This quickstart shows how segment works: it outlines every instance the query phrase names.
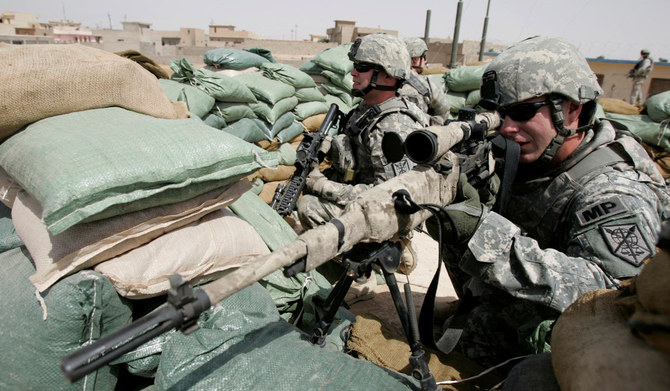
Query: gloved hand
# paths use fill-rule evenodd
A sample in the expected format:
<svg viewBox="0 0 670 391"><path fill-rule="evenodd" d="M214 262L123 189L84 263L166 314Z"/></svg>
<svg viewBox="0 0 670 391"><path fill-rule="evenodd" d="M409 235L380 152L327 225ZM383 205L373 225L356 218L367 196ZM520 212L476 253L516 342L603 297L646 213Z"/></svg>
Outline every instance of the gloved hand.
<svg viewBox="0 0 670 391"><path fill-rule="evenodd" d="M322 172L320 171L318 165L309 173L306 179L305 184L305 189L309 191L314 194L319 195L322 186L324 182L328 180Z"/></svg>
<svg viewBox="0 0 670 391"><path fill-rule="evenodd" d="M495 202L500 183L499 178L494 175L485 186L478 190L469 183L465 174L461 174L458 184L456 197L453 203L445 207L447 215L441 212L442 222L442 241L445 245L458 247L467 243L478 227L480 222ZM426 222L426 226L430 235L435 239L438 240L437 218L431 217Z"/></svg>

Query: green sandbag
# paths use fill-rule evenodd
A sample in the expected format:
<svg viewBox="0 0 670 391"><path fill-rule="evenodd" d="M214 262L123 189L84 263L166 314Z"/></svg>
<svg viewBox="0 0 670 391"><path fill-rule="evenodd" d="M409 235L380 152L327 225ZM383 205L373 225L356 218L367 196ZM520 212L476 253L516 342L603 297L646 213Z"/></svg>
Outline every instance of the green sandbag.
<svg viewBox="0 0 670 391"><path fill-rule="evenodd" d="M653 95L646 100L645 105L647 114L653 121L657 122L661 122L667 119L670 119L670 91L666 91L661 93Z"/></svg>
<svg viewBox="0 0 670 391"><path fill-rule="evenodd" d="M219 69L224 69L243 70L252 67L259 67L260 65L270 61L264 57L246 50L227 48L218 48L216 49L212 49L205 52L203 60L205 64L212 66Z"/></svg>
<svg viewBox="0 0 670 391"><path fill-rule="evenodd" d="M355 102L355 98L347 91L341 87L335 85L329 82L327 83L323 83L320 87L324 89L328 94L336 96L349 107L353 107L356 103Z"/></svg>
<svg viewBox="0 0 670 391"><path fill-rule="evenodd" d="M347 105L344 101L337 96L333 95L327 95L323 97L326 99L326 104L329 108L331 104L335 103L338 107L339 111L345 114L349 113L350 110L351 112L352 106Z"/></svg>
<svg viewBox="0 0 670 391"><path fill-rule="evenodd" d="M317 87L312 87L308 88L304 88L296 89L295 95L301 103L318 101L319 102L325 102L325 97Z"/></svg>
<svg viewBox="0 0 670 391"><path fill-rule="evenodd" d="M291 96L280 100L273 105L270 105L262 101L249 104L249 106L256 116L265 120L270 124L273 124L282 115L294 109L298 103L298 98Z"/></svg>
<svg viewBox="0 0 670 391"><path fill-rule="evenodd" d="M301 124L303 123L297 121L292 123L289 127L281 130L276 136L277 140L281 143L287 142L291 140L305 131L305 127Z"/></svg>
<svg viewBox="0 0 670 391"><path fill-rule="evenodd" d="M309 60L298 69L310 75L320 75L322 71L326 70L322 67Z"/></svg>
<svg viewBox="0 0 670 391"><path fill-rule="evenodd" d="M277 63L263 63L260 67L262 75L270 79L277 80L292 86L297 89L300 88L315 87L316 84L310 75L290 65Z"/></svg>
<svg viewBox="0 0 670 391"><path fill-rule="evenodd" d="M446 83L446 74L429 74L431 75L427 75L427 77L433 84L441 86L443 90L446 93L448 91Z"/></svg>
<svg viewBox="0 0 670 391"><path fill-rule="evenodd" d="M35 122L0 145L0 166L42 206L44 220L51 233L57 234L80 222L96 220L121 214L185 200L236 181L262 167L277 166L279 156L206 125L199 119L168 120L156 118L116 107L70 113Z"/></svg>
<svg viewBox="0 0 670 391"><path fill-rule="evenodd" d="M234 78L246 85L258 99L271 104L275 104L282 99L292 97L295 93L295 88L282 82L275 80L271 80L259 73L243 73Z"/></svg>
<svg viewBox="0 0 670 391"><path fill-rule="evenodd" d="M325 390L396 390L419 389L416 382L396 373L397 379L384 369L368 361L360 360L331 348L328 342L324 348L310 344L300 330L281 319L270 297L255 284L223 300L209 316L199 318L200 329L187 336L177 332L165 345L155 379L155 390L178 390L201 391L224 388L228 390L274 390L278 391Z"/></svg>
<svg viewBox="0 0 670 391"><path fill-rule="evenodd" d="M273 251L290 243L298 236L286 221L258 196L250 192L246 192L237 200L229 206L230 210L254 227L271 251Z"/></svg>
<svg viewBox="0 0 670 391"><path fill-rule="evenodd" d="M353 76L349 73L345 75L338 74L334 72L330 71L325 71L321 73L325 77L334 85L340 88L350 94L352 90L353 84Z"/></svg>
<svg viewBox="0 0 670 391"><path fill-rule="evenodd" d="M289 111L280 116L271 127L270 130L271 138L273 138L282 130L290 126L295 120L295 116L293 112Z"/></svg>
<svg viewBox="0 0 670 391"><path fill-rule="evenodd" d="M626 126L628 130L647 144L659 147L670 154L670 123L661 124L652 120L648 115L629 115L605 112L605 118L613 120Z"/></svg>
<svg viewBox="0 0 670 391"><path fill-rule="evenodd" d="M194 86L204 91L218 101L227 102L249 103L257 100L251 90L244 84L231 77L205 69L197 68L192 65L185 57L184 59L172 61L170 67L174 72L170 78L176 81Z"/></svg>
<svg viewBox="0 0 670 391"><path fill-rule="evenodd" d="M23 245L21 238L17 234L14 227L11 216L11 209L4 205L0 203L0 253Z"/></svg>
<svg viewBox="0 0 670 391"><path fill-rule="evenodd" d="M248 49L242 49L247 51L261 56L265 58L270 62L273 63L277 63L276 59L272 56L271 51L266 49L260 48L250 48ZM266 63L261 64L262 65Z"/></svg>
<svg viewBox="0 0 670 391"><path fill-rule="evenodd" d="M320 53L315 57L311 59L311 62L318 65L323 68L340 74L345 75L353 70L353 62L347 57L353 43L346 43L335 47L326 49Z"/></svg>
<svg viewBox="0 0 670 391"><path fill-rule="evenodd" d="M73 384L68 385L59 365L60 359L86 345L130 323L132 316L128 302L121 299L107 278L91 270L80 271L59 281L41 296L42 303L36 297L35 288L27 278L36 271L25 247L19 247L0 254L0 263L4 271L0 274L0 295L3 303L0 313L0 347L2 354L0 361L0 390L114 390L117 380L119 367L105 366Z"/></svg>
<svg viewBox="0 0 670 391"><path fill-rule="evenodd" d="M458 113L459 109L465 107L466 102L467 94L466 92L462 92L448 91L446 94L448 104L450 108L450 112L456 114Z"/></svg>
<svg viewBox="0 0 670 391"><path fill-rule="evenodd" d="M210 112L203 117L202 118L203 122L208 125L214 128L218 129L222 129L229 125L227 123L223 118Z"/></svg>
<svg viewBox="0 0 670 391"><path fill-rule="evenodd" d="M301 103L296 106L294 110L297 120L301 121L311 116L323 113L327 113L329 107L323 102L307 102L305 103Z"/></svg>
<svg viewBox="0 0 670 391"><path fill-rule="evenodd" d="M181 101L186 103L190 112L198 117L203 118L211 110L215 103L215 99L205 92L198 88L174 80L166 79L159 79L159 83L166 93L169 98L174 101Z"/></svg>
<svg viewBox="0 0 670 391"><path fill-rule="evenodd" d="M237 103L221 102L217 102L211 113L222 118L225 122L229 124L244 118L252 119L256 119L257 116L249 105L257 103Z"/></svg>
<svg viewBox="0 0 670 391"><path fill-rule="evenodd" d="M449 91L460 92L464 92L474 90L480 88L482 76L488 64L481 64L483 65L463 66L456 67L447 72L445 78L447 87Z"/></svg>
<svg viewBox="0 0 670 391"><path fill-rule="evenodd" d="M225 132L235 136L249 143L255 143L262 140L271 140L270 131L263 121L259 119L255 119L243 118L221 129Z"/></svg>

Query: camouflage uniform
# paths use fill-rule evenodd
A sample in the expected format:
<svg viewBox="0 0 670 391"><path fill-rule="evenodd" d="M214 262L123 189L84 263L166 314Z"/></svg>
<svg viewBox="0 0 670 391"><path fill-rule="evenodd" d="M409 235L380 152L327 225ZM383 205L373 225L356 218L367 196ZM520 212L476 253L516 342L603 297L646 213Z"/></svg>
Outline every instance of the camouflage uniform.
<svg viewBox="0 0 670 391"><path fill-rule="evenodd" d="M411 102L415 104L429 116L431 125L442 125L446 120L449 113L449 105L445 91L441 85L431 79L421 75L415 72L411 72L407 81L398 92L398 95L408 98ZM427 45L421 38L407 38L404 41L412 58L417 57L425 57L427 50Z"/></svg>
<svg viewBox="0 0 670 391"><path fill-rule="evenodd" d="M499 213L490 212L483 217L479 226L467 244L467 249L459 259L449 258L445 260L456 289L462 296L466 291L476 297L474 307L468 312L459 346L465 355L485 365L491 365L516 355L532 353L531 335L543 321L555 319L565 308L588 290L619 287L619 281L638 274L647 258L653 255L663 220L670 218L670 195L659 172L642 147L630 137L618 135L608 121L597 121L592 126L588 124L584 140L568 159L550 169L538 162L521 166L507 203ZM553 75L551 70L525 68L514 56L526 56L526 63L533 63L529 58L547 43L560 52L561 41L536 37L538 44L527 42L492 63L489 68L497 71L501 88L503 105L519 102L532 97L547 94L540 85L536 90L523 87L523 81L514 79L513 74L533 80L535 76L546 81ZM550 49L542 54L541 63L550 68L552 53ZM580 86L575 80L575 91L588 92L589 81ZM566 70L578 81L579 69ZM568 97L576 95L567 88L563 93ZM507 73L512 65L520 71Z"/></svg>
<svg viewBox="0 0 670 391"><path fill-rule="evenodd" d="M303 195L298 204L298 215L304 228L310 228L322 224L339 215L347 204L359 194L371 187L411 169L413 165L406 157L398 163L389 163L382 152L381 141L386 132L396 132L403 138L414 130L428 126L428 121L424 113L412 103L402 98L396 97L371 107L362 102L351 112L341 134L334 137L328 156L333 163L332 174L327 178L322 178L307 186L308 191L312 193ZM360 46L362 50L357 54L355 60L382 64L395 61L403 64L401 73L400 66L383 66L387 73L402 81L409 74L410 58L403 45L397 38L379 34L363 37L363 43L353 44L352 51ZM374 54L370 56L371 44L380 41L378 57L382 60L375 61ZM392 58L404 54L400 59ZM367 54L368 58L358 59Z"/></svg>
<svg viewBox="0 0 670 391"><path fill-rule="evenodd" d="M633 105L640 105L644 103L644 97L642 93L642 85L651 71L653 66L653 61L647 50L643 50L642 54L647 56L642 57L631 71L629 72L628 77L633 78L633 87L632 87L630 103Z"/></svg>

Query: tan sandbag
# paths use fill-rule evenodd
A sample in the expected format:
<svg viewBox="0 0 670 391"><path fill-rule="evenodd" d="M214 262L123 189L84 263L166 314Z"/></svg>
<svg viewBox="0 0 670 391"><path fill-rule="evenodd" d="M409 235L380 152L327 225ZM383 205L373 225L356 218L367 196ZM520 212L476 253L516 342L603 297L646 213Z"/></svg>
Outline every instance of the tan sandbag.
<svg viewBox="0 0 670 391"><path fill-rule="evenodd" d="M248 177L251 182L256 178L259 178L265 182L280 181L284 181L290 178L296 170L296 167L293 165L289 166L285 165L280 165L273 167L263 168L257 171L253 174Z"/></svg>
<svg viewBox="0 0 670 391"><path fill-rule="evenodd" d="M618 390L670 390L670 356L650 347L641 339L634 336L627 324L626 311L614 303L620 291L612 290L597 290L588 292L566 309L556 322L552 334L552 361L556 378L563 391Z"/></svg>
<svg viewBox="0 0 670 391"><path fill-rule="evenodd" d="M357 354L358 358L370 361L376 364L410 375L413 368L409 363L411 350L404 336L397 335L372 315L366 315L366 317L356 316L346 348ZM486 370L457 352L446 355L440 354L429 350L425 349L429 369L436 381L464 379L478 374ZM466 382L455 385L442 385L442 389L455 390L475 390L488 389L503 380L493 374L488 374L474 381Z"/></svg>
<svg viewBox="0 0 670 391"><path fill-rule="evenodd" d="M142 245L166 233L193 222L232 203L252 187L248 181L240 181L233 185L212 191L186 201L147 209L89 223L78 224L58 235L51 235L41 217L41 209L38 202L24 192L19 193L12 209L12 220L17 233L24 243L35 264L36 272L29 278L39 291L44 291L60 279L79 270L92 267L99 263Z"/></svg>
<svg viewBox="0 0 670 391"><path fill-rule="evenodd" d="M670 153L669 153L658 147L641 142L641 144L655 163L660 172L664 179L670 178Z"/></svg>
<svg viewBox="0 0 670 391"><path fill-rule="evenodd" d="M449 68L442 66L434 66L436 67L432 67L424 68L420 75L422 75L443 74L448 72Z"/></svg>
<svg viewBox="0 0 670 391"><path fill-rule="evenodd" d="M266 204L270 205L275 194L276 190L278 186L285 183L285 181L276 181L272 182L268 182L264 183L261 191L258 195Z"/></svg>
<svg viewBox="0 0 670 391"><path fill-rule="evenodd" d="M0 110L0 140L7 138L25 125L44 118L77 111L114 106L165 119L188 118L188 111L184 102L172 102L166 95L157 78L136 62L103 50L76 44L58 45L49 44L23 45L0 44Z"/></svg>
<svg viewBox="0 0 670 391"><path fill-rule="evenodd" d="M318 131L325 118L326 113L322 113L314 115L308 117L303 120L302 123L306 130L311 133Z"/></svg>
<svg viewBox="0 0 670 391"><path fill-rule="evenodd" d="M257 145L265 150L270 152L278 150L283 144L287 143L294 147L296 151L300 143L305 136L301 133L292 139L287 141L283 143L278 141L276 137L271 141L265 140L261 140L255 143Z"/></svg>
<svg viewBox="0 0 670 391"><path fill-rule="evenodd" d="M165 234L135 249L97 265L94 270L104 275L110 280L119 294L132 299L140 299L165 294L170 287L169 277L177 272L183 279L195 284L200 284L220 277L228 271L254 261L261 255L269 254L269 250L263 240L250 224L238 217L228 209L221 209L207 215L198 221Z"/></svg>
<svg viewBox="0 0 670 391"><path fill-rule="evenodd" d="M604 111L607 112L622 114L631 115L636 115L640 114L640 108L624 101L620 99L610 98L599 98L598 103L602 106Z"/></svg>

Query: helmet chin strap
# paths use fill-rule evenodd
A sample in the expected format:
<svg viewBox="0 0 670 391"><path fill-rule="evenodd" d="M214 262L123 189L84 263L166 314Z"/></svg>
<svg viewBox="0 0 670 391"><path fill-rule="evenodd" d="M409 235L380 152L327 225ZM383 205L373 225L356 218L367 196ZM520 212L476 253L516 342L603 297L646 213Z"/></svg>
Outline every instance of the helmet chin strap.
<svg viewBox="0 0 670 391"><path fill-rule="evenodd" d="M377 80L379 73L379 69L373 69L373 74L369 84L365 88L361 89L352 89L352 95L356 97L362 97L366 95L366 94L374 89L388 91L396 91L397 80L396 85L392 86L381 85L377 85Z"/></svg>
<svg viewBox="0 0 670 391"><path fill-rule="evenodd" d="M552 121L557 131L556 136L552 139L550 143L538 160L538 163L542 165L547 165L551 162L558 151L565 141L565 139L577 133L586 131L591 125L587 125L573 129L565 128L564 124L565 120L563 113L563 98L559 96L550 96L549 98L552 115Z"/></svg>

